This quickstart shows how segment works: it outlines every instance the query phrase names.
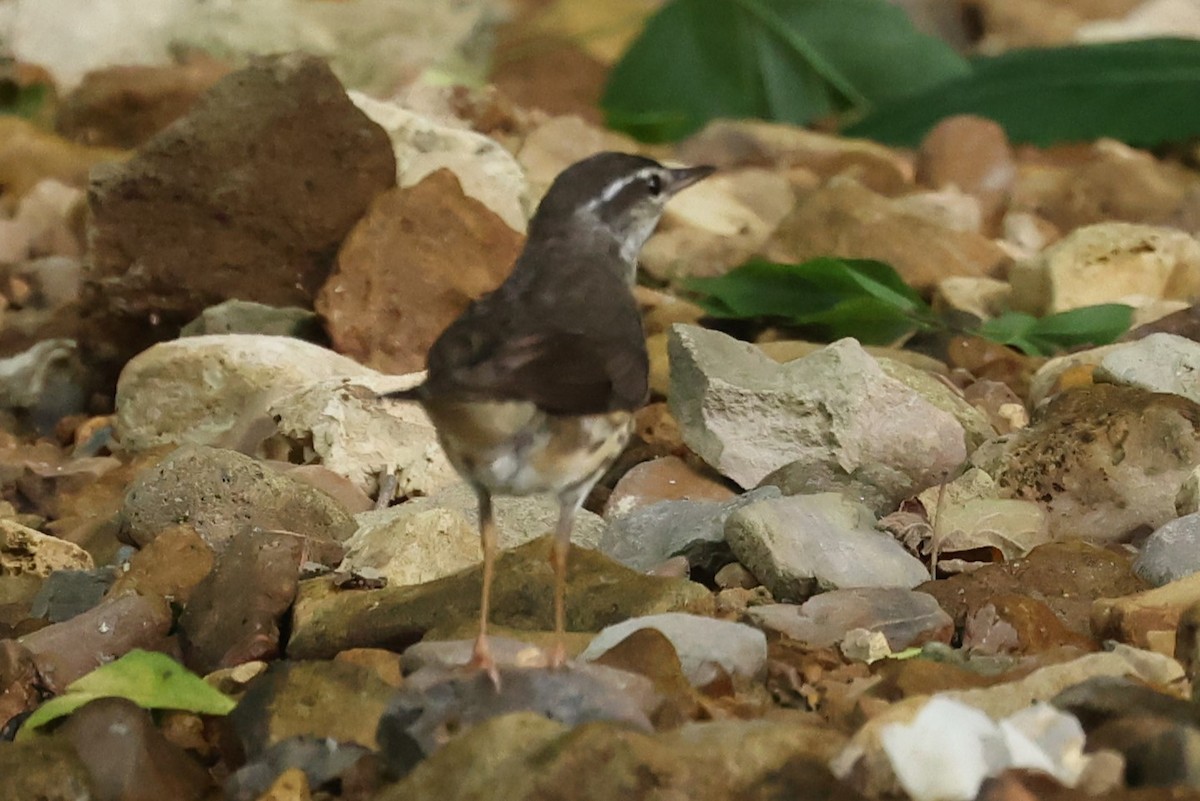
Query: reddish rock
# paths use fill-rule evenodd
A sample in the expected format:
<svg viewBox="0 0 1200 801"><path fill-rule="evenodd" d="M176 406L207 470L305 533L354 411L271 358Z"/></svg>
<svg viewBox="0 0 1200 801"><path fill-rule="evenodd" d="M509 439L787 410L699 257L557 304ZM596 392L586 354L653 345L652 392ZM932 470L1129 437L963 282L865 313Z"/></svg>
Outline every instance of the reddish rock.
<svg viewBox="0 0 1200 801"><path fill-rule="evenodd" d="M1045 603L1025 595L1008 594L995 597L974 612L966 620L962 640L962 647L977 653L993 654L1004 653L1038 653L1065 645L1093 651L1098 645L1092 638L1068 629Z"/></svg>
<svg viewBox="0 0 1200 801"><path fill-rule="evenodd" d="M354 229L338 253L337 269L321 289L315 308L325 317L327 329L336 350L382 372L402 373L423 370L425 356L434 339L475 298L499 285L508 273L524 240L481 202L466 196L452 172L439 169L412 187L388 191L377 199L366 216Z"/></svg>
<svg viewBox="0 0 1200 801"><path fill-rule="evenodd" d="M916 177L918 182L935 189L953 185L979 199L984 218L996 222L1016 177L1014 154L1003 128L993 120L966 115L959 115L944 119L927 134L921 145L917 160Z"/></svg>
<svg viewBox="0 0 1200 801"><path fill-rule="evenodd" d="M126 570L122 572L107 593L110 598L130 592L152 593L185 605L193 590L210 572L214 563L213 550L193 527L181 524L165 530L132 557Z"/></svg>
<svg viewBox="0 0 1200 801"><path fill-rule="evenodd" d="M615 514L622 514L634 508L666 500L701 500L724 501L737 494L714 475L707 475L694 468L678 456L665 456L638 464L625 473L615 486L605 505L603 515L607 518Z"/></svg>
<svg viewBox="0 0 1200 801"><path fill-rule="evenodd" d="M40 703L40 694L37 688L38 680L36 665L33 656L29 651L13 640L0 640L0 731L4 730L10 720L18 715L35 708Z"/></svg>
<svg viewBox="0 0 1200 801"><path fill-rule="evenodd" d="M168 338L207 307L234 298L273 305L309 307L331 269L335 250L378 193L395 184L395 159L387 134L353 105L326 64L313 56L291 55L263 59L219 81L191 112L145 144L129 162L94 172L89 200L92 214L89 234L92 274L85 302L92 310L89 324L99 341L90 343L100 357L119 358L158 339ZM104 353L103 344L125 353Z"/></svg>

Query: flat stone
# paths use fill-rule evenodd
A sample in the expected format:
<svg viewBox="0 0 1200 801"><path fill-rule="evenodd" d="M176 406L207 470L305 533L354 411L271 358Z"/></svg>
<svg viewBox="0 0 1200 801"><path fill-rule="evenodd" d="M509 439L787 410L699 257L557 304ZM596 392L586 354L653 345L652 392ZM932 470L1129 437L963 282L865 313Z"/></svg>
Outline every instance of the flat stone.
<svg viewBox="0 0 1200 801"><path fill-rule="evenodd" d="M927 580L929 575L924 565L889 536L876 530L874 517L868 509L835 493L825 493L763 500L735 512L726 523L726 539L737 559L762 581L774 598L781 600L803 600L821 590L855 587L913 587Z"/></svg>
<svg viewBox="0 0 1200 801"><path fill-rule="evenodd" d="M294 611L288 653L291 658L321 658L352 647L401 647L412 644L433 628L453 629L478 619L482 569L477 566L423 585L360 591L338 591L326 577L302 582ZM687 580L646 576L621 566L596 551L574 547L569 560L565 627L570 631L593 631L635 616L682 610L703 613L713 608L709 591ZM548 561L549 541L546 537L500 554L492 596L492 620L501 625L524 629L547 630L553 628L553 572Z"/></svg>
<svg viewBox="0 0 1200 801"><path fill-rule="evenodd" d="M386 133L353 105L323 59L297 53L259 60L219 81L184 118L141 147L132 159L93 174L89 203L91 210L89 237L92 277L100 299L96 311L107 319L146 320L153 312L160 326L146 326L146 335L161 330L166 336L208 307L231 297L274 305L310 306L331 268L333 252L376 195L395 183L395 162Z"/></svg>
<svg viewBox="0 0 1200 801"><path fill-rule="evenodd" d="M316 539L342 541L356 528L352 517L328 495L275 472L255 460L232 451L190 445L179 448L162 461L138 475L128 489L121 511L121 530L134 544L145 545L180 521L189 523L214 550L220 551L235 535L255 529L290 531Z"/></svg>
<svg viewBox="0 0 1200 801"><path fill-rule="evenodd" d="M889 374L853 340L841 340L809 356L783 365L776 365L753 346L698 327L677 325L672 328L670 351L672 370L670 404L688 446L724 475L748 489L779 468L790 464L815 473L847 476L897 500L943 480L960 466L967 454L965 428L953 417Z"/></svg>
<svg viewBox="0 0 1200 801"><path fill-rule="evenodd" d="M736 495L735 491L713 477L702 473L677 456L669 455L639 463L625 473L613 488L604 506L603 517L607 520L612 520L636 508L670 500L727 501Z"/></svg>
<svg viewBox="0 0 1200 801"><path fill-rule="evenodd" d="M235 535L217 558L212 570L196 587L179 621L186 664L202 673L276 656L281 650L281 620L296 596L303 549L301 538L285 533L244 531Z"/></svg>
<svg viewBox="0 0 1200 801"><path fill-rule="evenodd" d="M129 593L151 593L185 605L196 587L212 569L214 562L213 550L191 525L180 525L166 529L133 555L122 569L109 591L110 597Z"/></svg>
<svg viewBox="0 0 1200 801"><path fill-rule="evenodd" d="M1160 586L1186 577L1200 571L1200 513L1193 513L1169 522L1154 531L1142 544L1141 549L1133 567L1135 573L1154 586Z"/></svg>
<svg viewBox="0 0 1200 801"><path fill-rule="evenodd" d="M40 532L22 525L11 519L0 518L0 575L29 575L45 577L57 570L86 570L93 568L93 561L90 555L78 545Z"/></svg>
<svg viewBox="0 0 1200 801"><path fill-rule="evenodd" d="M315 312L296 306L280 307L235 299L231 299L205 309L195 319L183 326L180 332L180 337L238 334L252 334L291 337L318 343L324 339L319 317Z"/></svg>
<svg viewBox="0 0 1200 801"><path fill-rule="evenodd" d="M684 675L694 687L704 687L724 677L731 679L735 685L745 687L762 681L766 674L767 662L767 645L765 636L758 629L739 623L683 613L668 613L632 619L604 628L579 657L586 661L595 661L637 631L648 628L661 632L670 642L679 658Z"/></svg>
<svg viewBox="0 0 1200 801"><path fill-rule="evenodd" d="M1035 654L1065 647L1095 651L1097 644L1094 638L1069 629L1046 603L1028 595L1010 594L991 597L968 616L962 630L961 647L973 655L1022 654Z"/></svg>
<svg viewBox="0 0 1200 801"><path fill-rule="evenodd" d="M1092 606L1091 626L1097 637L1114 639L1167 654L1175 654L1176 636L1181 620L1189 608L1200 601L1200 574L1192 574L1159 587L1119 597L1098 597Z"/></svg>
<svg viewBox="0 0 1200 801"><path fill-rule="evenodd" d="M648 571L676 555L685 555L690 565L714 572L730 560L729 550L725 543L725 524L735 511L762 500L781 497L776 487L761 487L723 501L709 500L667 500L638 507L611 520L600 539L598 549L625 565L639 571Z"/></svg>
<svg viewBox="0 0 1200 801"><path fill-rule="evenodd" d="M432 173L413 186L393 189L381 194L340 247L336 269L321 289L316 304L336 349L377 370L392 373L406 373L424 369L427 351L441 331L459 315L472 300L496 288L509 273L524 239L479 201L466 195L453 173L443 169Z"/></svg>
<svg viewBox="0 0 1200 801"><path fill-rule="evenodd" d="M31 602L31 616L45 619L52 623L62 622L90 609L98 604L114 581L115 575L111 567L88 570L61 570L50 573Z"/></svg>
<svg viewBox="0 0 1200 801"><path fill-rule="evenodd" d="M346 542L346 557L339 569L349 571L368 569L377 571L393 586L417 585L450 575L479 563L482 559L479 529L477 495L467 484L459 483L431 497L413 499L386 509L356 515L357 529ZM501 496L493 499L493 509L502 548L514 548L553 531L559 515L559 504L551 498L540 496L511 497ZM583 547L597 547L605 527L599 516L581 509L576 518L572 542Z"/></svg>
<svg viewBox="0 0 1200 801"><path fill-rule="evenodd" d="M842 641L851 629L863 629L884 634L891 652L896 652L932 641L949 643L954 631L954 622L929 594L896 587L862 587L833 590L813 596L799 606L792 604L769 604L751 607L746 615L753 624L767 630L780 633L814 648L830 647Z"/></svg>
<svg viewBox="0 0 1200 801"><path fill-rule="evenodd" d="M1106 350L1092 376L1095 381L1142 388L1149 391L1179 395L1200 403L1200 343L1180 336L1166 333L1155 333L1135 341Z"/></svg>

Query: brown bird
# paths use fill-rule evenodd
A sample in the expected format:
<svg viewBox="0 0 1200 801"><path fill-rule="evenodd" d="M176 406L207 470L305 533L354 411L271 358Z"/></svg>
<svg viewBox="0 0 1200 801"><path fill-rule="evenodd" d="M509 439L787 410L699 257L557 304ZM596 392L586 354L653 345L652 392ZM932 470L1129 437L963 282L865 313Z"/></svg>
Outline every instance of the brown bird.
<svg viewBox="0 0 1200 801"><path fill-rule="evenodd" d="M555 646L550 663L558 667L565 659L565 579L570 537L576 513L596 482L624 448L631 434L633 413L648 397L648 360L640 315L632 294L640 249L656 227L669 197L713 172L711 166L672 169L640 156L605 151L572 165L555 179L530 223L527 241L509 276L497 289L473 302L440 336L427 354L427 379L419 387L383 396L419 400L429 413L450 462L478 494L483 575L479 633L471 659L498 683L498 673L486 637L497 540L491 496L553 493L561 506L551 556L555 577Z"/></svg>

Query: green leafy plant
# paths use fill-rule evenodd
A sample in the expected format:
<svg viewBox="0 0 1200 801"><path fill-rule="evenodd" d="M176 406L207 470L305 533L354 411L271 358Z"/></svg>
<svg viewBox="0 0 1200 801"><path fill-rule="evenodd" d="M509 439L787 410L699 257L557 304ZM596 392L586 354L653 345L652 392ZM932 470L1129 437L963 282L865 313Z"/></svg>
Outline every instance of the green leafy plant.
<svg viewBox="0 0 1200 801"><path fill-rule="evenodd" d="M865 112L869 107L969 74L967 62L943 42L915 31L903 11L884 0L671 0L649 19L643 32L613 69L602 102L609 125L650 141L681 139L715 117L754 117L803 124L840 111Z"/></svg>
<svg viewBox="0 0 1200 801"><path fill-rule="evenodd" d="M825 257L798 264L780 264L756 259L720 277L688 280L685 284L708 315L719 318L764 319L802 328L828 341L850 335L867 344L891 344L916 331L952 330L950 324L940 318L889 265L876 261ZM982 324L975 333L990 340L1015 347L1030 355L1048 355L1072 346L1107 344L1129 328L1132 311L1127 305L1111 304L1083 308L1039 318L1013 311Z"/></svg>
<svg viewBox="0 0 1200 801"><path fill-rule="evenodd" d="M169 657L161 653L134 649L115 661L97 668L69 685L64 693L42 704L25 722L18 734L18 739L29 737L34 730L52 721L68 715L93 700L106 697L125 698L146 709L174 709L212 715L226 715L235 707L235 701L219 691Z"/></svg>

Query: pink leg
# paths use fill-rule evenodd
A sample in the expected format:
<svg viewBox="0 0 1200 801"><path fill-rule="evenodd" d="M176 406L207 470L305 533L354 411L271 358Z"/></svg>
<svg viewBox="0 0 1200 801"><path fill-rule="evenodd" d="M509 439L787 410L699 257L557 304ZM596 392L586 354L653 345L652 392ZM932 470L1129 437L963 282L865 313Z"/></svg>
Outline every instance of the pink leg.
<svg viewBox="0 0 1200 801"><path fill-rule="evenodd" d="M487 635L487 631L490 608L490 600L498 542L490 494L485 489L477 488L479 503L480 531L483 556L483 569L479 632L474 645L470 666L484 669L498 690L500 686L499 672L491 653Z"/></svg>

